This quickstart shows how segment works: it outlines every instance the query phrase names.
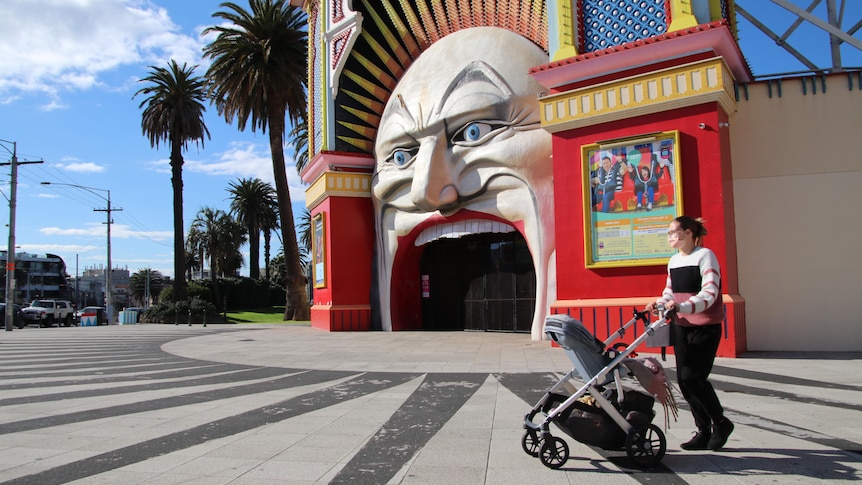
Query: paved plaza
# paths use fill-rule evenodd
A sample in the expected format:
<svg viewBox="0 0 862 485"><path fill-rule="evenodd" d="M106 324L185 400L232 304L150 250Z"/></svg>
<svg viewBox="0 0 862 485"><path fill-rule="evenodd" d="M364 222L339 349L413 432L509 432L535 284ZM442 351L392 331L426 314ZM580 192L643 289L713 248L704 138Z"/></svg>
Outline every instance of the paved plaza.
<svg viewBox="0 0 862 485"><path fill-rule="evenodd" d="M678 445L690 437L694 424L681 398L680 418L666 429L668 452L659 465L645 470L634 467L624 451L608 451L582 444L555 430L569 445L571 458L556 471L522 451L523 416L550 386L573 367L564 350L521 334L466 332L327 333L304 326L270 325L126 325L122 326L40 329L33 327L0 334L0 483L159 484L513 484L742 483L746 484L833 483L862 480L862 354L750 353L738 359L717 359L713 381L736 429L723 450L683 452ZM654 423L664 428L664 413L659 405ZM673 357L668 356L665 366L673 377Z"/></svg>

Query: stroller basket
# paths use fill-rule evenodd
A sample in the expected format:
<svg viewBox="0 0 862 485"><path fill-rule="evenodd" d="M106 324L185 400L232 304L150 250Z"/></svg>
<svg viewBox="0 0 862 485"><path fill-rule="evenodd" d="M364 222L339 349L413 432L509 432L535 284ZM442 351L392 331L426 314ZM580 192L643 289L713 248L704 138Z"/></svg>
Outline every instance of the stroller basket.
<svg viewBox="0 0 862 485"><path fill-rule="evenodd" d="M609 414L593 402L578 400L560 414L557 423L558 427L568 435L579 442L609 450L622 450L625 444L626 432L611 418ZM604 393L617 411L621 413L633 427L645 426L651 423L655 415L653 408L655 400L652 396L633 390L625 391L623 402L618 402L615 390L609 390ZM567 396L553 393L543 409L546 413L566 400Z"/></svg>

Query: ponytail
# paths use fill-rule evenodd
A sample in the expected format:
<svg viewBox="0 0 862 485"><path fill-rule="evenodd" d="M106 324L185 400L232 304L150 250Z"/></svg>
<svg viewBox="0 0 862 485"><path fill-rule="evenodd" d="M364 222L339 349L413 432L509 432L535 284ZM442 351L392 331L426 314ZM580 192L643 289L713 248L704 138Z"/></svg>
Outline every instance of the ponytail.
<svg viewBox="0 0 862 485"><path fill-rule="evenodd" d="M674 219L682 230L691 230L695 244L699 244L701 239L707 234L703 219L699 217L698 218L694 218L684 215Z"/></svg>

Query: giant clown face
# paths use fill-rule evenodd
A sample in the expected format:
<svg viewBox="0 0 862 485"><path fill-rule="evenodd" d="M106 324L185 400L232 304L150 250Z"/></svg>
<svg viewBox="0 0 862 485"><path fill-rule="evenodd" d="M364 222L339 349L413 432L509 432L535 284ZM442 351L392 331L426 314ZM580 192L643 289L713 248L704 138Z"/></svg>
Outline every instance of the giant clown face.
<svg viewBox="0 0 862 485"><path fill-rule="evenodd" d="M494 27L481 27L458 31L434 43L411 65L392 93L381 118L375 146L376 172L371 186L377 227L376 283L382 328L391 331L394 319L402 317L398 310L406 285L412 288L415 282L401 279L416 277L416 270L404 271L406 256L439 237L449 238L485 232L518 231L527 243L536 275L536 304L530 331L533 339L542 339L542 326L548 303L554 247L553 191L550 134L540 127L538 96L546 91L527 74L530 68L547 62L547 55L530 41L511 31Z"/></svg>

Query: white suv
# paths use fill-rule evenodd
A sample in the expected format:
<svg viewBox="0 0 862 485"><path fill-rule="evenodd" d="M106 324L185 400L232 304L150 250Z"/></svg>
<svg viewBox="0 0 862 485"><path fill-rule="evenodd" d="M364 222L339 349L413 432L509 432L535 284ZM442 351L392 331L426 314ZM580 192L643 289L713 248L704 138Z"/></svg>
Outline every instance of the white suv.
<svg viewBox="0 0 862 485"><path fill-rule="evenodd" d="M54 323L61 324L67 327L73 325L73 308L71 302L66 300L40 299L32 302L29 306L22 309L22 318L25 324L29 324L38 323L40 327L52 327Z"/></svg>

